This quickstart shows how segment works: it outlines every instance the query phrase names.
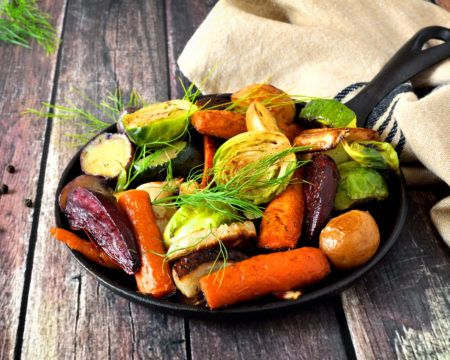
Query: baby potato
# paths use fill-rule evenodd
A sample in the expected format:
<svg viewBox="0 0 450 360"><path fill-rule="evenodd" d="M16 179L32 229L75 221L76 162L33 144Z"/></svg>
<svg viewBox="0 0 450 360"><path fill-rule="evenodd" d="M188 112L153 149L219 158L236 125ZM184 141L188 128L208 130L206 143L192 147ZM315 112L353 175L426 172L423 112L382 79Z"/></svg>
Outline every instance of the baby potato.
<svg viewBox="0 0 450 360"><path fill-rule="evenodd" d="M295 105L291 102L292 100L288 95L281 90L269 84L254 84L245 87L231 95L231 101L234 103L238 102L238 107L243 108L249 108L252 102L255 101L263 102L266 107L279 122L290 124L294 122L296 112ZM283 105L273 106L280 103L284 103Z"/></svg>
<svg viewBox="0 0 450 360"><path fill-rule="evenodd" d="M330 220L320 234L319 241L319 248L324 251L332 264L339 269L346 270L355 268L365 263L373 257L379 247L380 239L380 235L378 227L375 221L368 211L352 210Z"/></svg>

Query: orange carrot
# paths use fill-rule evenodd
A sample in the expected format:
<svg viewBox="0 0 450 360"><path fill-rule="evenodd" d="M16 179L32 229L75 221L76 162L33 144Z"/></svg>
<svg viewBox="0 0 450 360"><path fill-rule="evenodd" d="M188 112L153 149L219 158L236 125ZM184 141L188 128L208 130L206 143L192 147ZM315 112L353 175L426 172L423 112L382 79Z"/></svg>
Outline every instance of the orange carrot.
<svg viewBox="0 0 450 360"><path fill-rule="evenodd" d="M256 298L261 295L289 290L313 284L321 280L330 273L330 265L326 256L321 249L310 247L305 247L288 251L255 256L249 259L227 266L226 268L205 276L200 279L201 288L209 306L213 309Z"/></svg>
<svg viewBox="0 0 450 360"><path fill-rule="evenodd" d="M215 153L217 149L215 142L213 137L206 135L203 136L204 148L204 156L205 160L204 165L204 170L202 180L200 187L202 189L206 187L208 183L212 181L213 174L210 172L213 167L213 161Z"/></svg>
<svg viewBox="0 0 450 360"><path fill-rule="evenodd" d="M147 192L142 190L130 190L121 195L118 201L119 206L123 209L128 216L132 224L136 240L140 251L141 259L141 270L135 275L138 291L142 293L151 294L156 298L159 298L171 295L176 291L168 263L163 261L163 255L165 252L163 246L161 233L156 223L151 205L150 198Z"/></svg>
<svg viewBox="0 0 450 360"><path fill-rule="evenodd" d="M120 267L111 259L106 255L106 253L90 241L85 240L79 237L71 232L61 228L51 228L50 233L58 240L63 242L72 249L80 252L84 256L91 261L95 262L106 267L119 269Z"/></svg>
<svg viewBox="0 0 450 360"><path fill-rule="evenodd" d="M264 211L264 215L261 222L260 228L260 232L257 243L257 247L273 250L281 250L292 249L296 247L301 234L303 220L305 209L305 202L303 192L302 184L298 182L294 182L288 186L286 190L271 201ZM299 181L297 178L295 181Z"/></svg>
<svg viewBox="0 0 450 360"><path fill-rule="evenodd" d="M243 114L236 113L224 110L202 110L194 113L191 117L191 122L198 132L204 135L208 135L228 139L242 133L247 131L245 117Z"/></svg>

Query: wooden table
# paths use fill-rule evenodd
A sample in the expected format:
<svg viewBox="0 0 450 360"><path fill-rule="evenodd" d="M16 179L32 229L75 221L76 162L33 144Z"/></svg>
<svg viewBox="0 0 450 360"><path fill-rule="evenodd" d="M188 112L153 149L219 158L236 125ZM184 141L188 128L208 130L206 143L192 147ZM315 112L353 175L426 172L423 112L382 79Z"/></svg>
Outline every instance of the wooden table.
<svg viewBox="0 0 450 360"><path fill-rule="evenodd" d="M0 182L9 185L9 193L0 197L0 251L1 267L0 358L34 359L132 359L136 358L163 359L353 359L441 359L450 357L449 251L430 221L429 210L436 201L449 193L446 186L409 189L410 204L405 226L396 244L380 264L341 295L321 301L288 314L254 321L218 322L191 320L165 315L128 301L112 293L87 274L71 256L64 245L56 242L49 234L49 228L54 226L53 204L57 182L64 167L77 149L58 144L65 141L64 134L78 132L76 127L53 120L19 115L27 108L39 109L41 101L67 105L66 97L81 107L88 105L82 98L74 96L72 88L76 88L98 102L106 96L105 90L113 91L119 86L128 94L134 87L149 101L160 101L181 96L176 60L186 42L213 5L214 1L135 0L109 1L69 0L42 0L39 7L55 16L53 21L63 41L58 52L48 57L37 45L31 50L0 43L0 127L2 134L0 149ZM23 205L25 197L34 200L32 209ZM5 170L7 164L14 164L16 171L13 175Z"/></svg>

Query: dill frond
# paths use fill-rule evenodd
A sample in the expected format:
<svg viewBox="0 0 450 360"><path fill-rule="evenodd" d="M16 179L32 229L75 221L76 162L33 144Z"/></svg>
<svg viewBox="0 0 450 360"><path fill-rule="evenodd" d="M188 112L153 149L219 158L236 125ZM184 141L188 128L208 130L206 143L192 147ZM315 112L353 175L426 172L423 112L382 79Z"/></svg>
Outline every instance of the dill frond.
<svg viewBox="0 0 450 360"><path fill-rule="evenodd" d="M39 45L43 47L48 55L52 54L58 47L61 41L58 37L56 31L48 21L52 16L40 10L37 5L35 0L0 0L0 40L9 43L25 47L30 48L30 40L35 39Z"/></svg>

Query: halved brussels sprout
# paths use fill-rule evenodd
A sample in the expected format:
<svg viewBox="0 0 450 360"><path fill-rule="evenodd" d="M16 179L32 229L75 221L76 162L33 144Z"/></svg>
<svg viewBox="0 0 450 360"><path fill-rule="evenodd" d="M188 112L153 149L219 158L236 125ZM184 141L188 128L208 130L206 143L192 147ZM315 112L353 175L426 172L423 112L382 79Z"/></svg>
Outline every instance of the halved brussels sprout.
<svg viewBox="0 0 450 360"><path fill-rule="evenodd" d="M146 145L161 146L160 142L169 142L178 138L183 133L187 126L189 117L197 110L197 106L186 100L171 100L165 102L153 104L144 107L135 112L124 115L120 120L131 141L140 146Z"/></svg>
<svg viewBox="0 0 450 360"><path fill-rule="evenodd" d="M388 195L388 188L384 179L376 170L369 168L360 166L356 161L350 161L338 165L338 170L340 175L340 179L335 199L334 209L339 210L345 210L359 203L366 202L370 200L384 200Z"/></svg>
<svg viewBox="0 0 450 360"><path fill-rule="evenodd" d="M173 244L173 239L182 237L199 230L212 228L216 228L223 224L229 224L235 221L229 214L233 214L234 210L226 204L220 203L215 203L214 206L219 210L214 210L209 207L201 206L182 205L170 219L164 231L163 237L166 248L169 248Z"/></svg>
<svg viewBox="0 0 450 360"><path fill-rule="evenodd" d="M364 167L372 167L378 169L390 169L397 172L399 168L399 161L397 153L391 144L385 142L371 141L357 141L350 143L343 141L343 146L348 155L355 161Z"/></svg>
<svg viewBox="0 0 450 360"><path fill-rule="evenodd" d="M356 127L356 114L348 107L336 100L330 99L317 99L309 102L302 110L299 117L310 122L317 122L323 126L336 128L341 127Z"/></svg>
<svg viewBox="0 0 450 360"><path fill-rule="evenodd" d="M215 180L216 184L221 185L227 184L231 181L243 185L238 195L244 200L251 202L256 205L267 203L277 195L284 191L289 183L296 163L296 157L293 152L271 164L264 164L264 160L283 151L290 149L291 147L289 140L281 133L270 131L252 131L240 134L230 139L220 146L215 155L213 163ZM256 168L260 165L265 168ZM257 165L252 167L253 163Z"/></svg>

